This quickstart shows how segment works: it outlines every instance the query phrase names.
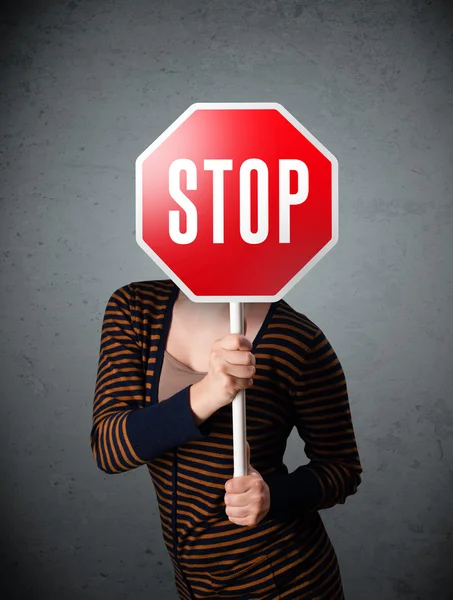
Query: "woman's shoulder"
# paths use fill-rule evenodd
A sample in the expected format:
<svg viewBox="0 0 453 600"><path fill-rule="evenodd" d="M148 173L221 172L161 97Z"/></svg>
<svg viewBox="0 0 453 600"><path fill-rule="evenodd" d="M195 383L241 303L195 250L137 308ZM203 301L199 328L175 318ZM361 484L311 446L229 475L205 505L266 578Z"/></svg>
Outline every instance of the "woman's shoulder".
<svg viewBox="0 0 453 600"><path fill-rule="evenodd" d="M279 322L286 323L293 335L307 342L312 340L322 332L319 326L305 313L300 311L283 299L278 302L277 319Z"/></svg>
<svg viewBox="0 0 453 600"><path fill-rule="evenodd" d="M169 279L155 279L151 280L133 281L122 285L116 288L112 295L116 294L128 296L134 296L134 297L142 295L146 297L147 295L157 297L162 295L167 296L175 289L175 284Z"/></svg>
<svg viewBox="0 0 453 600"><path fill-rule="evenodd" d="M148 310L152 308L153 312L164 312L168 304L170 298L175 289L175 285L170 279L133 281L122 285L116 288L111 294L106 306L112 306L119 307L123 312L134 313L137 318L141 318ZM140 313L144 313L141 317Z"/></svg>
<svg viewBox="0 0 453 600"><path fill-rule="evenodd" d="M148 294L156 296L162 295L167 296L176 289L176 285L174 283L171 279L155 279L151 280L147 280L135 281L129 283L128 286L134 294Z"/></svg>

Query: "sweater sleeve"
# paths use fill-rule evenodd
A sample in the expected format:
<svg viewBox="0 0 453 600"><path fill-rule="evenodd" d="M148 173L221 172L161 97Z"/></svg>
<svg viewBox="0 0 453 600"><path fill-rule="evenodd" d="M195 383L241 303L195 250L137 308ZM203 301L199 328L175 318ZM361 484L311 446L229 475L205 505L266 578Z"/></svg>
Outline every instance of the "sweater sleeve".
<svg viewBox="0 0 453 600"><path fill-rule="evenodd" d="M90 441L94 458L99 468L109 474L124 472L136 468L171 449L192 440L200 440L209 434L209 420L197 427L190 405L190 386L186 387L167 399L154 405L145 405L145 394L146 388L141 349L136 340L131 310L132 296L130 286L126 285L113 293L108 301L103 318L98 366L94 397Z"/></svg>
<svg viewBox="0 0 453 600"><path fill-rule="evenodd" d="M305 453L309 461L306 465L301 466L291 473L274 473L263 477L270 488L271 508L267 516L272 517L281 514L293 514L303 510L317 510L326 509L338 504L344 504L347 497L354 494L361 482L362 468L356 442L350 409L346 379L338 357L323 332L319 329L313 338L300 376L296 381L291 393L293 401L296 427L301 438L305 444Z"/></svg>

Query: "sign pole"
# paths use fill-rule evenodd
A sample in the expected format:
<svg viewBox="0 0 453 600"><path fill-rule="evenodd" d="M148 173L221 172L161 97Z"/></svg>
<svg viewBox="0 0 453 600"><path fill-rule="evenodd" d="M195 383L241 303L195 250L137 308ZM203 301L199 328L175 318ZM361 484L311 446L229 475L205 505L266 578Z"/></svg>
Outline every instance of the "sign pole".
<svg viewBox="0 0 453 600"><path fill-rule="evenodd" d="M246 406L245 402L246 390L240 390L234 398L232 402L233 440L233 450L234 468L233 477L245 476L247 474L246 453ZM230 332L245 335L244 330L244 306L242 302L230 302Z"/></svg>

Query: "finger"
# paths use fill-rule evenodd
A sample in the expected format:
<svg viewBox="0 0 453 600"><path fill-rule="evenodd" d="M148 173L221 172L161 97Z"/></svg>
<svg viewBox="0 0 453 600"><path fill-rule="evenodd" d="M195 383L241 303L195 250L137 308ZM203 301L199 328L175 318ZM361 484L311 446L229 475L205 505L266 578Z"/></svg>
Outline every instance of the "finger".
<svg viewBox="0 0 453 600"><path fill-rule="evenodd" d="M241 507L249 505L251 500L251 495L250 491L244 493L236 494L227 493L224 498L226 506L237 507Z"/></svg>
<svg viewBox="0 0 453 600"><path fill-rule="evenodd" d="M229 373L242 378L252 378L256 372L256 358L251 352L245 353L243 348L239 353L237 348L235 349L224 349L222 353L222 357L224 361L231 365L228 370Z"/></svg>
<svg viewBox="0 0 453 600"><path fill-rule="evenodd" d="M250 527L256 524L257 523L252 523L250 517L243 518L239 518L229 517L229 521L233 523L234 524L244 527Z"/></svg>
<svg viewBox="0 0 453 600"><path fill-rule="evenodd" d="M230 517L237 519L245 518L249 516L250 510L249 506L245 506L227 506L225 510L226 514Z"/></svg>
<svg viewBox="0 0 453 600"><path fill-rule="evenodd" d="M242 494L248 491L252 486L254 482L254 478L251 478L250 475L246 475L242 476L239 476L229 480L226 482L225 487L226 492L234 494Z"/></svg>
<svg viewBox="0 0 453 600"><path fill-rule="evenodd" d="M222 343L222 347L224 350L237 352L239 350L244 350L251 351L253 346L252 341L247 338L244 334L230 333L220 339Z"/></svg>

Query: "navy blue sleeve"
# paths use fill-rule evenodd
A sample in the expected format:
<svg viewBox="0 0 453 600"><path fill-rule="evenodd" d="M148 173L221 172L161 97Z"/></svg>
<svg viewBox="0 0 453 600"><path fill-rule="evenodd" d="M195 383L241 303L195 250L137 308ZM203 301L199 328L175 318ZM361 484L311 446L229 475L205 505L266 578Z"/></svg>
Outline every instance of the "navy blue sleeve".
<svg viewBox="0 0 453 600"><path fill-rule="evenodd" d="M138 457L144 461L149 461L163 454L167 451L190 441L203 440L209 433L209 420L198 426L195 421L194 415L190 406L190 385L155 405L151 405L131 412L126 421L126 430L128 439Z"/></svg>
<svg viewBox="0 0 453 600"><path fill-rule="evenodd" d="M270 509L266 518L292 517L303 511L315 509L322 497L322 490L319 481L306 466L301 466L291 473L276 473L264 475L263 478L269 487L270 495Z"/></svg>

